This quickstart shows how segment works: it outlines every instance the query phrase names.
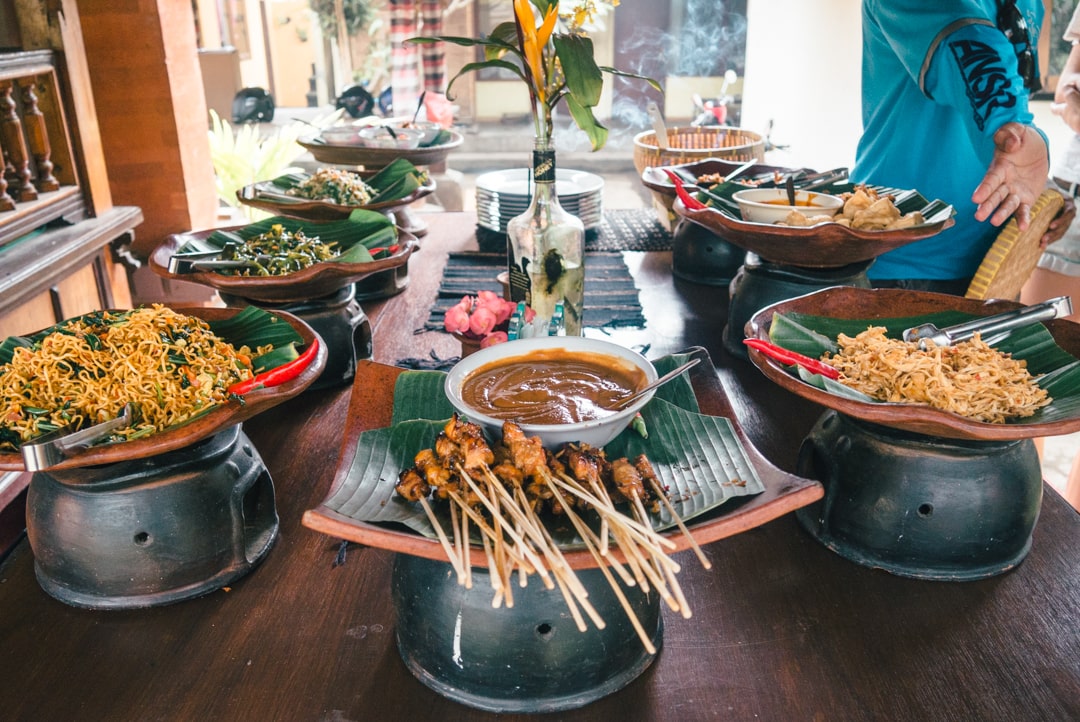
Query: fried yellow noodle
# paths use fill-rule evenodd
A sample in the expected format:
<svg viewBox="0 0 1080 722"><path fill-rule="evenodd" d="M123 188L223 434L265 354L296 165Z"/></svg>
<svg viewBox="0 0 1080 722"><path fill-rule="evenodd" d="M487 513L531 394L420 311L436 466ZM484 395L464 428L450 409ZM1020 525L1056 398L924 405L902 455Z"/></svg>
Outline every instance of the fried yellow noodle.
<svg viewBox="0 0 1080 722"><path fill-rule="evenodd" d="M984 422L1003 423L1007 418L1031 416L1038 408L1050 403L1048 393L1036 384L1024 362L990 347L977 336L949 347L933 347L923 352L916 343L887 338L883 327L872 327L853 337L842 334L837 338L841 350L835 355L826 354L822 360L841 371L841 382L880 401L924 404Z"/></svg>
<svg viewBox="0 0 1080 722"><path fill-rule="evenodd" d="M136 423L116 433L123 438L143 436L183 422L228 398L228 386L252 376L249 348L236 348L213 334L205 322L157 305L127 312L94 314L62 324L61 329L45 336L31 348L16 348L11 362L0 367L0 449L15 449L21 443L61 426L86 427L118 416L126 402L134 403Z"/></svg>

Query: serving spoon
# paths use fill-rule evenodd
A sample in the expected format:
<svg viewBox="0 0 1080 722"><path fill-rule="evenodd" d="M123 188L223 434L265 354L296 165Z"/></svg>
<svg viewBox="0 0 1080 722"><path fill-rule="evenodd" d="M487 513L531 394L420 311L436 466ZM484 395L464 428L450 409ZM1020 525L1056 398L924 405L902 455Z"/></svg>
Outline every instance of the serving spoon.
<svg viewBox="0 0 1080 722"><path fill-rule="evenodd" d="M699 363L700 358L694 358L686 363L661 376L654 381L635 391L629 395L615 401L611 408L613 410L621 410L648 392L672 380Z"/></svg>

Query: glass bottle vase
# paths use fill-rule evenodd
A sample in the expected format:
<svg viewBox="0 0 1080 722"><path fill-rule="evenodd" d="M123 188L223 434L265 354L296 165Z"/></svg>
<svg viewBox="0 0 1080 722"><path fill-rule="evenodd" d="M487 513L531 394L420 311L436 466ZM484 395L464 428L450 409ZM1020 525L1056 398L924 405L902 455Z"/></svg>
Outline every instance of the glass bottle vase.
<svg viewBox="0 0 1080 722"><path fill-rule="evenodd" d="M562 208L557 197L555 182L555 152L549 141L538 138L533 149L532 194L529 207L524 213L511 219L507 225L508 246L507 250L511 300L525 303L536 315L524 326L518 336L553 335L581 335L584 300L584 253L585 233L582 221Z"/></svg>

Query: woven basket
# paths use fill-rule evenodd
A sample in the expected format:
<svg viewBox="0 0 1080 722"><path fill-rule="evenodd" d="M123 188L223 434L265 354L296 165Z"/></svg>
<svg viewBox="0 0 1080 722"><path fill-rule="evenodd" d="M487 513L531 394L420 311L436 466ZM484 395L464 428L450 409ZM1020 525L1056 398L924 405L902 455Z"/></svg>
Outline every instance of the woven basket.
<svg viewBox="0 0 1080 722"><path fill-rule="evenodd" d="M639 174L649 167L676 165L712 158L735 161L764 160L765 143L761 135L738 128L723 126L667 128L668 148L664 149L659 148L655 131L651 130L637 134L634 139L634 163Z"/></svg>
<svg viewBox="0 0 1080 722"><path fill-rule="evenodd" d="M985 256L974 276L965 294L967 298L1017 300L1023 286L1036 266L1042 252L1040 241L1050 223L1064 204L1063 195L1050 188L1041 194L1031 209L1031 218L1027 231L1020 232L1015 217L1008 221Z"/></svg>

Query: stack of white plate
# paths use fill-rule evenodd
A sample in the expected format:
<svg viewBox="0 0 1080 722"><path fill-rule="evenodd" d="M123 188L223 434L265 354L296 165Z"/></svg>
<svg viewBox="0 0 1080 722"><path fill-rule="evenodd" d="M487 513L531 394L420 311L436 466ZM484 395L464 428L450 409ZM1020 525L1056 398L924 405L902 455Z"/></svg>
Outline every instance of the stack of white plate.
<svg viewBox="0 0 1080 722"><path fill-rule="evenodd" d="M480 175L476 180L476 201L479 226L505 234L508 221L527 210L530 202L532 186L530 169L521 168L491 172ZM581 219L586 230L596 229L602 221L602 194L604 182L600 176L582 171L557 168L555 187L560 204L565 210Z"/></svg>

